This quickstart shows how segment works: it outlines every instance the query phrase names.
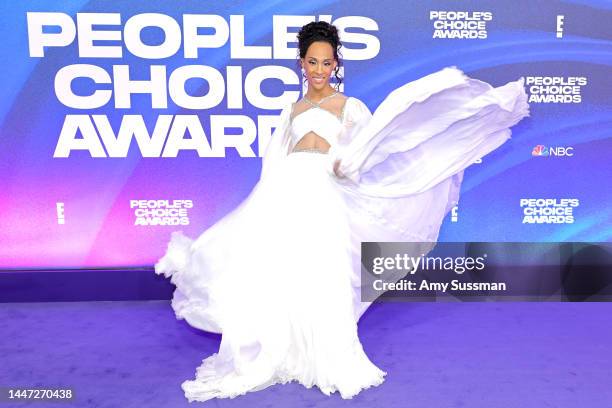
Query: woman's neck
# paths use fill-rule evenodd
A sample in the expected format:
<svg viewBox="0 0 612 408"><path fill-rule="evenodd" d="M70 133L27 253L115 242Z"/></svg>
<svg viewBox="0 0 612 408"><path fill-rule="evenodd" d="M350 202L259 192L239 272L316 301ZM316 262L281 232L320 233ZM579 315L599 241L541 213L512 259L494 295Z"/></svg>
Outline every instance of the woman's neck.
<svg viewBox="0 0 612 408"><path fill-rule="evenodd" d="M335 93L337 91L332 87L331 86L321 90L314 90L309 88L309 89L305 95L308 99L316 103L317 102L322 99Z"/></svg>

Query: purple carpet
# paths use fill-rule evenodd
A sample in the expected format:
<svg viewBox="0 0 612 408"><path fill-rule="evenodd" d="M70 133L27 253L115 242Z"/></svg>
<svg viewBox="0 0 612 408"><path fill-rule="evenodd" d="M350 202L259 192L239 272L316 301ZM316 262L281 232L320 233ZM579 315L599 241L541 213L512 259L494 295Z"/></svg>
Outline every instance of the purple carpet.
<svg viewBox="0 0 612 408"><path fill-rule="evenodd" d="M371 360L388 373L384 385L364 391L352 400L342 400L337 392L328 398L316 388L308 389L297 383L279 385L232 399L188 403L179 385L193 376L202 359L218 350L220 336L199 331L176 319L168 301L116 301L112 302L0 303L1 344L0 386L47 387L71 387L75 392L75 401L60 403L32 402L4 403L0 405L20 407L146 407L151 408L191 406L248 407L484 407L489 408L612 407L612 304L606 303L385 303L373 305L360 322L360 337Z"/></svg>

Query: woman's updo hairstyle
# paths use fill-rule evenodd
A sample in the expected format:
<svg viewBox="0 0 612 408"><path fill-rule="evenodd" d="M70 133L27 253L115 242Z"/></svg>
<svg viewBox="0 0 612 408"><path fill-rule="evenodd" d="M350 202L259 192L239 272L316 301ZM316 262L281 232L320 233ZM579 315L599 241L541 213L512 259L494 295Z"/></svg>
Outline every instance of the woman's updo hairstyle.
<svg viewBox="0 0 612 408"><path fill-rule="evenodd" d="M335 69L334 73L337 82L336 86L338 90L343 79L338 74L340 67L342 64L339 54L341 56L339 49L342 45L339 37L337 28L332 24L322 21L308 23L303 26L297 34L299 51L299 58L305 58L308 48L313 42L320 41L324 41L329 43L333 49L334 57L338 64ZM298 69L301 69L300 60L297 61Z"/></svg>

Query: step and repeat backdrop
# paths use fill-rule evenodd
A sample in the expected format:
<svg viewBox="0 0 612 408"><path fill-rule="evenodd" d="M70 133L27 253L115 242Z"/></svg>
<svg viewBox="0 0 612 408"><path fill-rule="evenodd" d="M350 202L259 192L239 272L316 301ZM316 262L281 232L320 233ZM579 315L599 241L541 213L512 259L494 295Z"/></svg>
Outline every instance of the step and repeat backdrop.
<svg viewBox="0 0 612 408"><path fill-rule="evenodd" d="M389 92L408 82L454 64L470 76L500 86L524 76L532 115L517 124L510 141L466 170L460 202L446 217L439 241L519 241L523 242L608 241L612 238L611 177L612 4L606 0L589 0L529 2L471 1L269 1L151 1L40 1L6 2L2 5L2 85L0 103L0 267L6 269L39 268L102 268L151 266L164 252L172 230L195 237L241 203L259 180L262 153L275 127L281 108L301 97L305 89L297 62L296 33L301 26L315 19L334 23L341 31L344 82L340 90L365 102L373 112Z"/></svg>

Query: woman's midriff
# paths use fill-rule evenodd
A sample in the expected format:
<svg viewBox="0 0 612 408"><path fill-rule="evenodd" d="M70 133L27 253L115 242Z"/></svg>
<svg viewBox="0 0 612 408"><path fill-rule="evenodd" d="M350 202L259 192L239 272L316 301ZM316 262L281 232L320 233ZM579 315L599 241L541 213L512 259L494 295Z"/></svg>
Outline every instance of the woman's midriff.
<svg viewBox="0 0 612 408"><path fill-rule="evenodd" d="M331 145L323 138L312 132L301 138L299 142L293 148L292 152L303 151L312 151L322 153L327 153Z"/></svg>

